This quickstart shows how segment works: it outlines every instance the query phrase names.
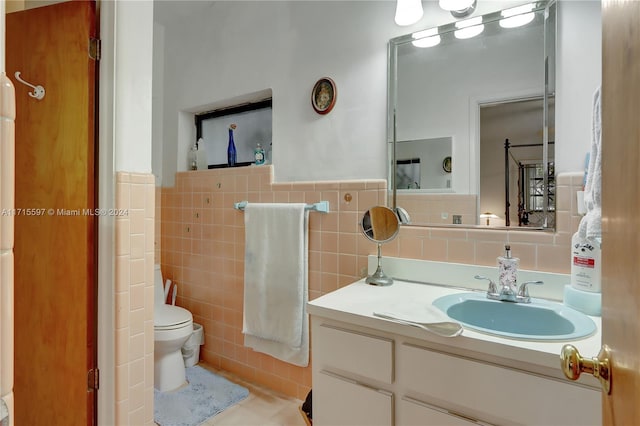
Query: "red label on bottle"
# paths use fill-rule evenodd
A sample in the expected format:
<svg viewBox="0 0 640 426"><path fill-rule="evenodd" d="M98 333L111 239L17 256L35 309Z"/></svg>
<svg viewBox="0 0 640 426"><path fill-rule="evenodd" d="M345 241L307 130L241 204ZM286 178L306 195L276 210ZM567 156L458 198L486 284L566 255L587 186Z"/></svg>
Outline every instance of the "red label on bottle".
<svg viewBox="0 0 640 426"><path fill-rule="evenodd" d="M591 268L595 268L595 260L592 258L586 258L577 256L573 256L573 264L576 266Z"/></svg>

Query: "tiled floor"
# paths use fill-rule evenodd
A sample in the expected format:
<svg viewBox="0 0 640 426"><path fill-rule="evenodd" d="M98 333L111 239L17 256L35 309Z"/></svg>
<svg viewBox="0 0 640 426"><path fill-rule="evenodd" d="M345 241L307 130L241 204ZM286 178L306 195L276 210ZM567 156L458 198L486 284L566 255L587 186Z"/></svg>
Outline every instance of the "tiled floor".
<svg viewBox="0 0 640 426"><path fill-rule="evenodd" d="M268 389L242 380L230 373L216 370L201 362L199 365L212 371L248 389L250 394L245 400L204 422L202 426L301 426L305 426L306 424L299 410L302 401L278 394Z"/></svg>

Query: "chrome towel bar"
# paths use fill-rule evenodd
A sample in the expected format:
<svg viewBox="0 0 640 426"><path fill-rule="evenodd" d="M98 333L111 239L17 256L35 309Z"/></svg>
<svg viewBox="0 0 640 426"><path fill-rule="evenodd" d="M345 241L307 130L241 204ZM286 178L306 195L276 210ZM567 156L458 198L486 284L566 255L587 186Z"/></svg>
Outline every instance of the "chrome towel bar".
<svg viewBox="0 0 640 426"><path fill-rule="evenodd" d="M329 213L329 201L321 201L316 203L306 205L305 210L315 211L323 213ZM248 202L246 201L242 201L234 204L234 208L238 210L244 210Z"/></svg>

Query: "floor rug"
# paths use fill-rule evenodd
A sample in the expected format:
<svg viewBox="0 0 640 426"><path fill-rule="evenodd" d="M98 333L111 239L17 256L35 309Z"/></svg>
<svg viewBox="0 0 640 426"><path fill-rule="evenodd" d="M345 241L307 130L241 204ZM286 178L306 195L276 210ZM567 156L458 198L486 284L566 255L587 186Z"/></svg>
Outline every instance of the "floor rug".
<svg viewBox="0 0 640 426"><path fill-rule="evenodd" d="M161 392L154 390L154 421L161 426L197 426L209 418L219 413L247 397L249 393L247 389L231 382L224 378L196 365L196 366L186 368L187 385L174 391L166 392Z"/></svg>

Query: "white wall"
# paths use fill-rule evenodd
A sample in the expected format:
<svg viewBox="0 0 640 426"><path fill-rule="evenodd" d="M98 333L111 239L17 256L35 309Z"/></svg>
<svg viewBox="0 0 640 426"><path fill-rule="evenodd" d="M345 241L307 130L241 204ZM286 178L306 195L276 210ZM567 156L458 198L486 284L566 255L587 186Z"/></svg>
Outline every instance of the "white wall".
<svg viewBox="0 0 640 426"><path fill-rule="evenodd" d="M152 169L156 179L156 185L161 186L163 159L163 144L161 143L164 131L163 121L164 109L164 92L163 88L164 84L164 26L154 23L153 26L153 66L152 97L152 139L154 142L152 145Z"/></svg>
<svg viewBox="0 0 640 426"><path fill-rule="evenodd" d="M387 88L387 43L390 38L453 21L451 15L438 9L436 1L424 1L425 15L419 23L409 27L399 27L394 24L395 1L299 1L185 2L184 8L195 6L195 14L183 12L174 20L164 19L164 72L163 95L163 105L162 134L153 144L162 144L162 185L173 186L175 171L185 169L187 152L195 137L192 113L245 101L271 89L273 94L273 158L275 179L280 182L314 180L387 178L386 116ZM573 73L558 79L558 109L557 138L565 149L558 151L557 172L582 170L575 153L589 151L589 135L591 94L600 81L599 43L585 42L595 54L580 46L578 55L570 54L572 61L558 61L559 71ZM564 27L559 35L559 54L568 54L586 41L600 37L599 24L599 1L562 1L559 14L561 20L580 12L578 22ZM333 78L338 88L337 103L332 112L324 116L315 113L310 104L310 94L314 83L324 75ZM524 1L480 1L476 16ZM154 172L159 173L159 162L154 160ZM167 2L157 2L156 9L162 9ZM563 105L559 99L568 93Z"/></svg>
<svg viewBox="0 0 640 426"><path fill-rule="evenodd" d="M593 94L600 85L602 76L601 53L602 40L601 35L601 2L593 0L587 1L562 1L558 16L559 26L562 30L558 39L558 53L557 66L558 70L556 108L556 174L566 172L583 171L586 153L590 152Z"/></svg>
<svg viewBox="0 0 640 426"><path fill-rule="evenodd" d="M115 171L151 173L152 145L152 88L153 66L153 0L119 1L115 9L115 21L116 29L114 33L113 46L109 46L108 41L103 41L103 48L114 47L117 56L113 67L114 94Z"/></svg>

